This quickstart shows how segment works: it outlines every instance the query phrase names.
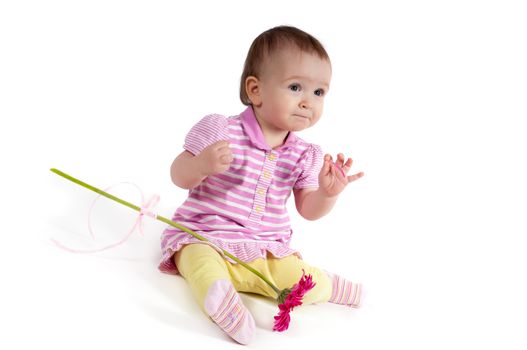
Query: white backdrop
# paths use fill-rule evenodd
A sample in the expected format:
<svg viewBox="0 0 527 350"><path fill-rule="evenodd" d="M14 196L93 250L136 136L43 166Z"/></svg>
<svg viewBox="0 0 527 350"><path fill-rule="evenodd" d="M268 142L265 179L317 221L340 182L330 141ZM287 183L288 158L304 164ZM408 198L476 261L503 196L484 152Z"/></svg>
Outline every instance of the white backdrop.
<svg viewBox="0 0 527 350"><path fill-rule="evenodd" d="M405 348L409 349L526 348L527 294L525 242L527 198L526 138L527 96L527 12L521 1L267 1L263 2L167 1L5 1L0 4L0 88L2 216L0 294L1 349L35 346L62 348L146 348L180 346L227 348L236 346L199 311L183 279L158 273L159 237L165 224L145 219L145 236L135 234L125 246L103 254L71 255L52 246L50 237L77 247L91 247L85 218L95 195L50 173L53 166L102 188L125 180L137 183L147 194L160 193L159 213L169 217L187 194L170 183L169 168L191 126L207 113L237 114L244 109L238 98L239 75L250 43L262 31L280 24L294 25L317 36L326 47L333 62L333 81L321 122L299 135L333 154L341 152L354 158L354 171L365 171L365 177L351 185L328 216L316 222L303 221L291 206L295 234L292 243L309 262L364 283L367 293L364 307L356 311L330 304L303 307L294 311L291 327L284 335L271 332L275 303L245 294L243 298L257 320L256 340L249 346L259 349L346 344L358 349ZM111 242L125 234L136 214L104 199L99 202L92 216L99 244ZM114 192L139 203L139 196L131 187L118 187Z"/></svg>

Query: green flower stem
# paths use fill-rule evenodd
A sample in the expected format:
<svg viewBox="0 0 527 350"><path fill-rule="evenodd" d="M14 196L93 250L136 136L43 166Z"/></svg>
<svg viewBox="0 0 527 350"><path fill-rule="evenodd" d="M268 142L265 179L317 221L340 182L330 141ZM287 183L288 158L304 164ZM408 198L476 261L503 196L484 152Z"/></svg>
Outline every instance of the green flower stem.
<svg viewBox="0 0 527 350"><path fill-rule="evenodd" d="M65 178L79 185L97 193L102 196L109 198L136 211L140 212L141 208L135 205L110 194L73 177L55 168L49 169L56 174ZM224 255L235 261L259 277L271 287L277 294L278 299L283 292L273 284L263 275L258 271L253 268L230 253L218 247L216 248L222 251ZM193 236L199 240L211 243L204 237L180 224L159 215L156 215L156 219L167 224L177 228Z"/></svg>

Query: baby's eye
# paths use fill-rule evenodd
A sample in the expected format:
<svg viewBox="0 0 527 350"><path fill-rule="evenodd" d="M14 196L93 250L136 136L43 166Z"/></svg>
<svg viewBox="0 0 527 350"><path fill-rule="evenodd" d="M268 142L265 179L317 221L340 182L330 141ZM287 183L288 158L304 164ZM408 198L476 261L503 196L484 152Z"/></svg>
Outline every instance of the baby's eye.
<svg viewBox="0 0 527 350"><path fill-rule="evenodd" d="M296 92L300 91L301 88L299 84L291 84L289 87L290 90Z"/></svg>
<svg viewBox="0 0 527 350"><path fill-rule="evenodd" d="M314 94L317 96L323 96L325 92L323 89L318 89L316 90L315 90Z"/></svg>

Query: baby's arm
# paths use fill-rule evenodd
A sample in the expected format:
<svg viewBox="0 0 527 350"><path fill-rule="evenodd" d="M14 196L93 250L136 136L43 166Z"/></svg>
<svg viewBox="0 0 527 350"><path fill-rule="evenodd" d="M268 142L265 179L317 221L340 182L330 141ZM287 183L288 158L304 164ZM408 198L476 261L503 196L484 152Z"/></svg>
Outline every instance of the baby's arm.
<svg viewBox="0 0 527 350"><path fill-rule="evenodd" d="M207 147L200 153L196 156L186 150L179 154L173 162L170 170L172 182L176 185L184 189L191 189L199 185L207 176L223 172L229 168L233 158L230 150L228 141L219 141Z"/></svg>
<svg viewBox="0 0 527 350"><path fill-rule="evenodd" d="M295 204L297 209L301 216L308 220L316 220L324 216L330 212L337 200L338 196L329 197L329 196L319 189L306 188L304 189L294 189Z"/></svg>

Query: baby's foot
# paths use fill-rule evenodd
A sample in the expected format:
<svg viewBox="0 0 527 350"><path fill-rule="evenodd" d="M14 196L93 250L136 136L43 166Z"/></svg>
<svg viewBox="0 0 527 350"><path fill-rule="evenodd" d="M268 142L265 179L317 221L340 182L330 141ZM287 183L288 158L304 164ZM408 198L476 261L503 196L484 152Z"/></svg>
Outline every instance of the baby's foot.
<svg viewBox="0 0 527 350"><path fill-rule="evenodd" d="M218 280L212 284L207 293L204 306L207 312L215 323L222 329L232 338L239 343L245 345L251 342L254 336L255 322L252 316L243 303L231 282L227 280Z"/></svg>
<svg viewBox="0 0 527 350"><path fill-rule="evenodd" d="M358 283L353 283L337 275L326 272L332 281L333 289L332 295L328 302L345 305L355 308L360 307L362 297L363 297L362 289L362 285Z"/></svg>

